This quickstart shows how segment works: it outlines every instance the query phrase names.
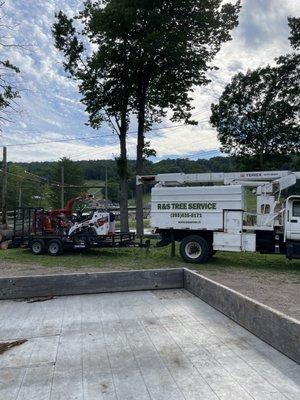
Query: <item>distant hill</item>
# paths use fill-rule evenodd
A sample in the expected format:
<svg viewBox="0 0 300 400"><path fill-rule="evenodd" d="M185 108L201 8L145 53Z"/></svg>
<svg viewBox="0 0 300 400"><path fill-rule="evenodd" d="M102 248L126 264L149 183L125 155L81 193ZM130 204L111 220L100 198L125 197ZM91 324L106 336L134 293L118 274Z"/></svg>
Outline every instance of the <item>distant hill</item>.
<svg viewBox="0 0 300 400"><path fill-rule="evenodd" d="M215 157L208 160L204 159L199 159L194 161L186 158L172 159L166 159L158 162L146 161L145 164L145 174L171 173L174 172L195 173L206 172L227 172L235 170L230 157ZM83 171L86 180L105 181L105 170L107 167L108 173L109 180L118 180L117 168L115 160L91 160L87 161L74 161ZM31 162L29 163L8 163L11 165L17 165L26 170L34 174L50 179L52 167L56 162ZM129 160L129 171L133 178L134 175L135 160Z"/></svg>
<svg viewBox="0 0 300 400"><path fill-rule="evenodd" d="M20 196L22 196L22 206L41 206L48 208L51 206L60 206L51 200L51 183L55 185L55 181L60 181L60 178L53 179L53 171L58 162L47 162L13 163L10 162L8 166L10 173L8 181L8 202L10 211L20 204ZM190 173L221 172L226 172L252 170L257 170L258 167L253 158L249 157L246 164L244 159L238 162L230 157L217 156L210 159L205 159L191 160L187 158L170 159L166 159L156 162L146 160L144 174L155 175L161 173L173 173L177 172ZM108 173L108 198L114 202L119 202L119 180L116 162L115 160L86 160L84 161L75 161L74 170L82 171L84 180L88 186L97 185L105 180L106 168ZM271 164L265 167L266 169L273 170L285 170L300 171L300 154L288 157L284 157L281 161L277 158L273 158ZM135 160L129 160L129 176L128 180L129 192L129 203L134 205L135 193ZM295 185L282 195L295 194L300 194L300 182ZM99 199L103 198L104 190L95 188L88 191L96 195ZM35 177L26 175L27 179L21 179L24 174L24 170L32 174L37 175L46 179L44 182ZM146 185L144 188L145 202L149 201L150 186ZM1 174L0 176L0 188L1 186ZM249 159L251 163L249 168Z"/></svg>

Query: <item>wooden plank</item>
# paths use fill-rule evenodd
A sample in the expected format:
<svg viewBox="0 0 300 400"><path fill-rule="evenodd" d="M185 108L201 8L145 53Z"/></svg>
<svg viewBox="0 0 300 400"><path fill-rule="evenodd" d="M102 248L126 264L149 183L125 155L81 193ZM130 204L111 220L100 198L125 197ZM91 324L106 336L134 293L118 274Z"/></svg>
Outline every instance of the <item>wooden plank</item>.
<svg viewBox="0 0 300 400"><path fill-rule="evenodd" d="M300 363L300 348L299 344L300 330L300 322L293 318L287 316L282 313L252 299L227 287L187 269L184 269L184 287L193 294L228 317L248 330L252 333L272 346L298 363Z"/></svg>
<svg viewBox="0 0 300 400"><path fill-rule="evenodd" d="M183 288L183 269L158 269L156 270L148 270L128 271L104 273L72 274L18 277L4 278L0 278L0 300L17 298L46 296L97 293L159 289Z"/></svg>

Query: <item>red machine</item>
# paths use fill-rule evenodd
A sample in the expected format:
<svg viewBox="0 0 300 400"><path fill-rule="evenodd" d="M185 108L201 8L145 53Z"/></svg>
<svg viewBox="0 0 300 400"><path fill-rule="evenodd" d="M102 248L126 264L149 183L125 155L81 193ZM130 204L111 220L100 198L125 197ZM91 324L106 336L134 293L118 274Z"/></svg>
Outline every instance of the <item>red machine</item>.
<svg viewBox="0 0 300 400"><path fill-rule="evenodd" d="M61 233L69 228L70 217L72 216L73 210L73 206L76 201L84 200L93 196L90 195L83 195L69 199L64 208L63 209L57 208L50 211L46 211L42 214L38 212L35 218L33 224L35 224L46 233Z"/></svg>

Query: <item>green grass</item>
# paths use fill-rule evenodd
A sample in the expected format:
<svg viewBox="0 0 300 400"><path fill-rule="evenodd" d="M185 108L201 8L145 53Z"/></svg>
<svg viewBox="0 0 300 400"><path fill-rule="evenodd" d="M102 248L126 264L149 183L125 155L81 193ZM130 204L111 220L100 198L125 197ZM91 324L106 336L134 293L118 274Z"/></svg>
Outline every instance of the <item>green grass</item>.
<svg viewBox="0 0 300 400"><path fill-rule="evenodd" d="M151 198L151 193L148 193L143 195L143 202L144 206L148 205L149 202L150 204ZM128 200L129 207L130 206L135 206L135 199L133 198L132 200L132 198Z"/></svg>
<svg viewBox="0 0 300 400"><path fill-rule="evenodd" d="M161 248L157 248L153 245L147 254L145 249L136 248L110 249L94 249L88 252L74 252L70 251L59 257L52 257L47 255L37 256L32 255L28 249L10 249L6 251L0 251L0 265L4 262L33 265L39 265L49 267L53 266L66 267L97 267L100 269L139 269L169 267L180 267L185 266L201 271L201 269L210 270L220 269L229 267L239 269L243 268L254 270L268 270L292 272L296 274L300 273L300 260L289 261L284 256L278 255L263 255L255 253L240 253L218 252L209 263L203 265L189 264L184 263L180 257L177 244L176 255L173 259L170 256L170 247Z"/></svg>
<svg viewBox="0 0 300 400"><path fill-rule="evenodd" d="M98 188L92 188L88 189L88 193L91 194L95 194L96 192L96 198L100 200L103 199L104 188L105 182L100 180L86 180L85 183L85 185L90 187L94 185L97 186L102 186L103 184L103 190L102 190Z"/></svg>

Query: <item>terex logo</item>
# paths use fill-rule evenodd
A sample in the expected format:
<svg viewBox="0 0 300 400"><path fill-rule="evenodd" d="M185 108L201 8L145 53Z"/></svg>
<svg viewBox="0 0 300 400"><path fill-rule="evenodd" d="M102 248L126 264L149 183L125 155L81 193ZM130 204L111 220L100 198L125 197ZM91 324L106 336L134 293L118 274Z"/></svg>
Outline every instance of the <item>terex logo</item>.
<svg viewBox="0 0 300 400"><path fill-rule="evenodd" d="M250 177L260 177L263 175L260 173L248 173L246 174L245 175L245 176Z"/></svg>

